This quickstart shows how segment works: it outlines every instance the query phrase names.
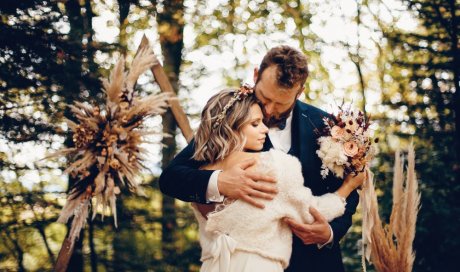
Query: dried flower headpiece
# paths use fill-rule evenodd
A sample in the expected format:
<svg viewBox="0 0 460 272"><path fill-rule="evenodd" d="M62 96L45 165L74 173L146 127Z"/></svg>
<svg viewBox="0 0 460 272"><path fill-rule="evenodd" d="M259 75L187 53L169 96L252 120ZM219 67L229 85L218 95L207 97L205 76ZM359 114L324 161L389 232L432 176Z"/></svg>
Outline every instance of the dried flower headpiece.
<svg viewBox="0 0 460 272"><path fill-rule="evenodd" d="M253 87L246 83L245 83L236 91L235 92L233 96L230 100L224 107L222 111L216 118L215 122L213 125L214 129L218 128L221 124L226 115L227 111L235 104L235 102L240 100L244 97L247 97L248 95L253 93Z"/></svg>

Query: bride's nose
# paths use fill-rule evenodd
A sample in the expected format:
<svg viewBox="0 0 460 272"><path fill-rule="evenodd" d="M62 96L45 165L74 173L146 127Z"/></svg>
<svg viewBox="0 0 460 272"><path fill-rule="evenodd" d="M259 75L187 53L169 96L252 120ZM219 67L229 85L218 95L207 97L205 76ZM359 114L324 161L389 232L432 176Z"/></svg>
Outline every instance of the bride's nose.
<svg viewBox="0 0 460 272"><path fill-rule="evenodd" d="M266 132L267 134L269 130L267 126L263 123L262 126L262 133L266 134Z"/></svg>

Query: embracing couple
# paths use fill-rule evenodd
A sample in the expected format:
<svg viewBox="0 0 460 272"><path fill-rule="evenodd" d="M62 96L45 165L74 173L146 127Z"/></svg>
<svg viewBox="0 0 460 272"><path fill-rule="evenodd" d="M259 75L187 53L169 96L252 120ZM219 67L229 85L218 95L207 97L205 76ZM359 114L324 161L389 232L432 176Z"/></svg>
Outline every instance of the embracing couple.
<svg viewBox="0 0 460 272"><path fill-rule="evenodd" d="M321 161L316 153L318 149L316 130L324 127L323 117L328 116L326 112L297 100L302 92L308 75L307 60L304 54L289 46L280 46L271 49L264 57L259 67L254 70L254 88L244 86L238 89L224 89L209 100L202 113L200 125L192 142L180 152L162 174L159 181L163 193L188 202L193 202L192 206L199 224L200 243L202 248L202 271L344 271L339 242L351 225L359 198L356 189L364 180L364 174L349 176L342 180L330 175L324 180L321 176Z"/></svg>

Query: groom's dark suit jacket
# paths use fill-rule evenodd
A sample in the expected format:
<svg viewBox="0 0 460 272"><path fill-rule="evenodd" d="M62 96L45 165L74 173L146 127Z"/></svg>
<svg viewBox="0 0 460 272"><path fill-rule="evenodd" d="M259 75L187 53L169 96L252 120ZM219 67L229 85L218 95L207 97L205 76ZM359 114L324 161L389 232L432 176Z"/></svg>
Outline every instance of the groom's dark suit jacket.
<svg viewBox="0 0 460 272"><path fill-rule="evenodd" d="M305 186L311 189L314 195L320 195L337 190L343 182L330 174L324 181L320 174L321 162L316 153L319 147L317 143L318 135L314 132L315 128L320 129L324 126L322 118L328 115L326 112L307 104L297 101L293 110L292 129L292 142L289 154L296 156L301 162ZM290 261L290 265L286 271L344 271L339 243L340 239L345 235L352 223L352 216L355 212L359 199L355 190L347 199L345 214L329 223L333 229L334 239L333 244L320 249L315 245L305 245L294 235L292 256ZM191 159L194 152L193 142L181 151L163 172L159 180L161 192L184 201L206 203L206 192L209 179L213 171L197 170L203 163ZM264 152L273 147L269 140L264 144Z"/></svg>

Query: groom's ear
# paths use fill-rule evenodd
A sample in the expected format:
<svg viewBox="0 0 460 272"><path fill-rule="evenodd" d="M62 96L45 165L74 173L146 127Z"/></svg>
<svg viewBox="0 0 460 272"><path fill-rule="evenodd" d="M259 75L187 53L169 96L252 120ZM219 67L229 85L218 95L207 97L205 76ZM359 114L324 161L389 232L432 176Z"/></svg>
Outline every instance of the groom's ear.
<svg viewBox="0 0 460 272"><path fill-rule="evenodd" d="M258 83L257 82L257 80L259 75L259 71L257 67L255 68L254 69L254 76L253 74L254 84Z"/></svg>
<svg viewBox="0 0 460 272"><path fill-rule="evenodd" d="M301 85L296 96L296 99L298 99L304 91L305 87L304 85Z"/></svg>
<svg viewBox="0 0 460 272"><path fill-rule="evenodd" d="M302 92L303 91L301 91L297 93L296 98L297 99L301 96Z"/></svg>

